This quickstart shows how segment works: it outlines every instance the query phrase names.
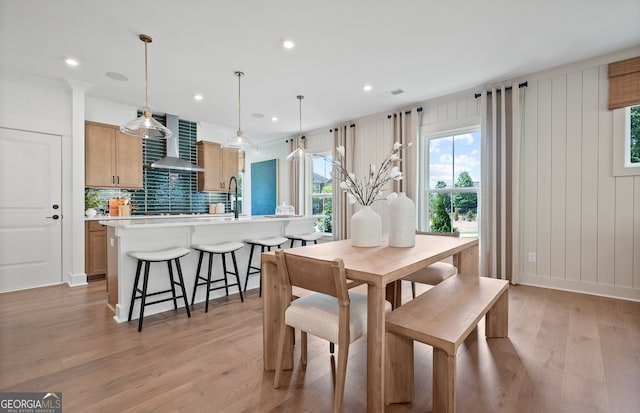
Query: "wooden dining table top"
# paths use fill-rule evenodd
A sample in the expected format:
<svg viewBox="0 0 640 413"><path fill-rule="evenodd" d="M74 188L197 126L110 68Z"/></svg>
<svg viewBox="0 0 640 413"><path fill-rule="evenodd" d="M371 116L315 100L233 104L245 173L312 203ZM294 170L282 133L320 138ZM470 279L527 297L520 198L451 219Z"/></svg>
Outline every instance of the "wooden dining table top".
<svg viewBox="0 0 640 413"><path fill-rule="evenodd" d="M471 247L478 245L478 240L465 238L435 236L431 235L416 235L415 247L389 247L386 234L383 238L381 245L377 247L353 247L350 239L310 245L303 248L295 248L287 249L287 253L317 259L330 260L341 258L344 262L347 278L351 280L372 284L384 285L404 277L428 265L454 255Z"/></svg>

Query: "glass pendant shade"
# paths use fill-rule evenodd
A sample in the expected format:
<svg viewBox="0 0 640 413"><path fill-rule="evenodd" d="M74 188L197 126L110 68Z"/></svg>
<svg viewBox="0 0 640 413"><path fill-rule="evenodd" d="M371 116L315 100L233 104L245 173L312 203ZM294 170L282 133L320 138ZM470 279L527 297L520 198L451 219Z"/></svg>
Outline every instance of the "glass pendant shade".
<svg viewBox="0 0 640 413"><path fill-rule="evenodd" d="M225 143L223 147L231 149L242 150L246 149L248 147L253 146L252 142L248 138L244 137L242 131L238 130L234 136L226 139Z"/></svg>
<svg viewBox="0 0 640 413"><path fill-rule="evenodd" d="M299 101L300 126L300 133L298 139L298 145L296 149L288 155L286 159L291 161L303 160L312 156L306 152L304 146L302 134L302 118L301 103L305 96L299 95L296 97Z"/></svg>
<svg viewBox="0 0 640 413"><path fill-rule="evenodd" d="M241 97L240 90L240 78L245 74L240 71L236 71L235 74L238 78L238 129L236 133L233 137L226 139L226 140L223 146L225 148L237 150L243 150L249 147L254 146L252 142L248 138L244 137L240 126L241 108L240 102Z"/></svg>
<svg viewBox="0 0 640 413"><path fill-rule="evenodd" d="M169 138L172 134L172 132L153 118L151 111L148 105L148 63L147 48L148 44L152 42L152 37L142 34L138 37L145 45L145 105L142 109L142 116L139 117L121 126L120 129L123 133L144 138L159 139L164 139Z"/></svg>
<svg viewBox="0 0 640 413"><path fill-rule="evenodd" d="M288 155L286 159L292 161L302 159L309 156L305 150L304 149L304 144L300 141L297 148Z"/></svg>
<svg viewBox="0 0 640 413"><path fill-rule="evenodd" d="M152 117L151 112L148 107L144 107L142 116L141 116L121 126L120 129L122 132L130 135L139 136L146 139L164 139L169 138L172 134L171 130L167 128Z"/></svg>

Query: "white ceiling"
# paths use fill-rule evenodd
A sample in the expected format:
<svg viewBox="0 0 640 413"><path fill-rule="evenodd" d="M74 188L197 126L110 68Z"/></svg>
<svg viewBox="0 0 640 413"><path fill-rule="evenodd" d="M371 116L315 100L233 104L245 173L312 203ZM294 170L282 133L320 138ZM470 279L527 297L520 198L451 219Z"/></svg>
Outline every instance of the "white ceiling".
<svg viewBox="0 0 640 413"><path fill-rule="evenodd" d="M640 45L640 0L483 0L434 1L430 0L322 0L245 0L225 1L199 0L0 0L0 68L59 79L65 77L93 84L88 95L140 108L144 102L144 44L137 38L141 32L154 37L149 47L149 103L154 112L176 114L185 119L209 123L234 131L237 126L237 80L233 71L240 70L246 74L242 79L242 130L257 141L298 134L299 124L297 95L302 94L302 129L306 131L411 104L458 91L516 77L555 66ZM105 72L117 72L129 77L125 83L106 78ZM77 68L66 67L61 58L72 55L81 63ZM282 40L291 38L298 45L292 50L283 50ZM205 99L196 103L192 94L202 93ZM403 88L404 94L392 96L390 90ZM363 84L370 83L374 90L365 94ZM257 113L266 115L262 119L252 116ZM270 120L273 115L280 119L275 123Z"/></svg>

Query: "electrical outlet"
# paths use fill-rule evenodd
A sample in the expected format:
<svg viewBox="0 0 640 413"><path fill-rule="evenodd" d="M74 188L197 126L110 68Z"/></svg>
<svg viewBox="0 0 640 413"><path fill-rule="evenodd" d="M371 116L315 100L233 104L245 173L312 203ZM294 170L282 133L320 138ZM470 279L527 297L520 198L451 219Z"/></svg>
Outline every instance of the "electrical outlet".
<svg viewBox="0 0 640 413"><path fill-rule="evenodd" d="M528 262L533 263L537 262L536 261L536 253L534 252L528 252Z"/></svg>

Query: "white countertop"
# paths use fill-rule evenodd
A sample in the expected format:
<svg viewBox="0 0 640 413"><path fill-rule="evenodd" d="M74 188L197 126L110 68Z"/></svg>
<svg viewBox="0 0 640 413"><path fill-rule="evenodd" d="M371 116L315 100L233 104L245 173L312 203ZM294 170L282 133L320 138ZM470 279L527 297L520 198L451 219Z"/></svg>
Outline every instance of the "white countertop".
<svg viewBox="0 0 640 413"><path fill-rule="evenodd" d="M97 215L93 217L85 217L85 221L95 221L118 220L128 220L151 219L161 219L174 218L178 219L198 217L214 217L218 218L227 217L233 217L233 213L215 214L206 214L182 214L148 215L141 215L123 216Z"/></svg>
<svg viewBox="0 0 640 413"><path fill-rule="evenodd" d="M237 219L228 214L202 214L198 215L181 215L141 217L112 217L112 219L100 219L100 224L113 227L126 229L143 228L177 227L184 226L216 225L223 224L245 224L261 222L273 222L312 219L315 219L310 216L276 216L272 215L264 216L241 216Z"/></svg>

